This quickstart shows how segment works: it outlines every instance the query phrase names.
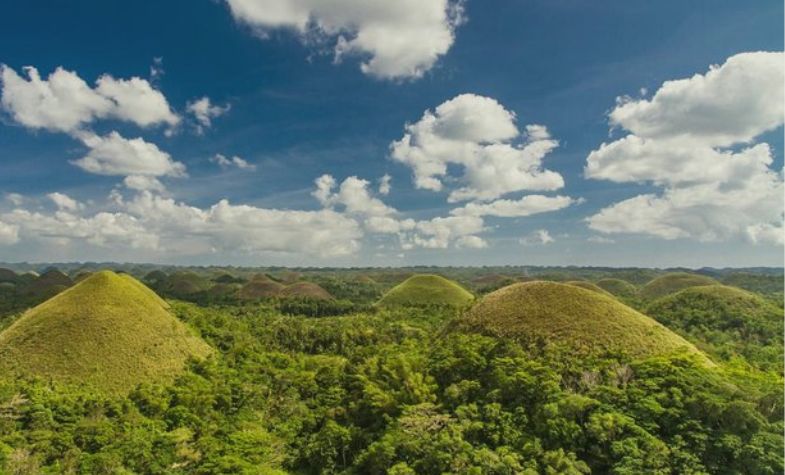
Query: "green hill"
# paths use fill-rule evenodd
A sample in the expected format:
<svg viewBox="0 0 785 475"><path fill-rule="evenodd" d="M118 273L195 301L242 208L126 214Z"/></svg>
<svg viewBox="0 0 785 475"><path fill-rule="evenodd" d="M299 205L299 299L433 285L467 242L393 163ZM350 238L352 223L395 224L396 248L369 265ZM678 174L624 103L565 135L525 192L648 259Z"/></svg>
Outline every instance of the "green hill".
<svg viewBox="0 0 785 475"><path fill-rule="evenodd" d="M12 270L4 268L0 268L0 283L10 283L14 284L18 281L18 277L16 273Z"/></svg>
<svg viewBox="0 0 785 475"><path fill-rule="evenodd" d="M204 277L192 272L175 272L167 277L159 286L159 290L166 295L170 295L174 297L186 297L201 292L205 291L211 287L210 281Z"/></svg>
<svg viewBox="0 0 785 475"><path fill-rule="evenodd" d="M379 300L378 305L387 307L402 306L445 305L456 306L465 306L474 300L474 296L458 284L438 275L421 274L412 276L390 290Z"/></svg>
<svg viewBox="0 0 785 475"><path fill-rule="evenodd" d="M657 300L648 306L647 313L668 327L686 335L702 348L714 355L726 359L739 354L755 365L782 371L783 345L782 339L783 329L783 312L772 303L750 292L736 288L722 285L709 285L689 288Z"/></svg>
<svg viewBox="0 0 785 475"><path fill-rule="evenodd" d="M56 269L49 269L38 277L28 282L21 290L22 295L30 296L41 299L49 298L72 286L73 282L69 276L62 272Z"/></svg>
<svg viewBox="0 0 785 475"><path fill-rule="evenodd" d="M686 288L698 286L718 284L717 281L709 277L697 274L679 272L677 273L671 273L663 275L652 280L640 289L639 295L645 299L652 300L677 292Z"/></svg>
<svg viewBox="0 0 785 475"><path fill-rule="evenodd" d="M607 296L614 297L614 295L591 282L582 280L575 280L573 281L568 281L564 283L566 284L576 286L588 290Z"/></svg>
<svg viewBox="0 0 785 475"><path fill-rule="evenodd" d="M523 344L545 344L565 347L572 353L584 355L603 354L622 354L633 358L676 353L683 351L700 353L693 345L652 319L610 297L575 286L554 282L537 281L511 285L489 294L455 323L456 328L465 332L475 332L501 338L508 338Z"/></svg>
<svg viewBox="0 0 785 475"><path fill-rule="evenodd" d="M168 312L168 304L149 289L129 275L119 275L109 271L102 271L28 311L0 335L0 374L16 374L24 376L34 376L63 383L84 384L109 393L126 392L141 382L168 381L180 370L189 356L204 357L211 351L206 343L191 333L187 327Z"/></svg>
<svg viewBox="0 0 785 475"><path fill-rule="evenodd" d="M597 281L596 285L606 291L618 297L627 298L635 296L638 290L636 286L624 280L615 278L605 278Z"/></svg>

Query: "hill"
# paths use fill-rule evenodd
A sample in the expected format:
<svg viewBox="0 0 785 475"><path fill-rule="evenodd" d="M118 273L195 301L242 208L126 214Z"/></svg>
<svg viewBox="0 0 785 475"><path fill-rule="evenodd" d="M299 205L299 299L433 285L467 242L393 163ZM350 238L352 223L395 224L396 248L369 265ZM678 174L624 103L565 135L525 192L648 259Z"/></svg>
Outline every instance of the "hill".
<svg viewBox="0 0 785 475"><path fill-rule="evenodd" d="M575 286L601 294L607 296L614 297L614 295L591 282L582 280L578 280L574 281L568 281L564 284Z"/></svg>
<svg viewBox="0 0 785 475"><path fill-rule="evenodd" d="M618 297L627 298L635 296L638 290L636 286L624 280L615 278L605 278L597 281L596 285L606 291Z"/></svg>
<svg viewBox="0 0 785 475"><path fill-rule="evenodd" d="M31 296L42 299L48 298L53 296L72 286L74 281L66 274L56 269L50 269L28 283L20 290L23 295Z"/></svg>
<svg viewBox="0 0 785 475"><path fill-rule="evenodd" d="M782 371L783 344L782 340L783 328L783 311L761 297L744 290L722 285L709 285L689 288L657 300L648 306L647 313L665 325L687 336L703 349L723 359L727 359L735 355L742 355L751 363L757 366Z"/></svg>
<svg viewBox="0 0 785 475"><path fill-rule="evenodd" d="M298 282L287 286L282 289L279 294L282 298L301 298L317 300L332 300L333 298L331 294L317 284L310 282Z"/></svg>
<svg viewBox="0 0 785 475"><path fill-rule="evenodd" d="M639 295L645 299L652 300L677 292L686 288L705 285L711 285L719 283L713 278L701 275L681 272L664 274L650 281L640 289Z"/></svg>
<svg viewBox="0 0 785 475"><path fill-rule="evenodd" d="M10 283L14 284L18 281L18 277L16 273L12 270L4 268L0 268L0 283Z"/></svg>
<svg viewBox="0 0 785 475"><path fill-rule="evenodd" d="M83 384L111 393L127 392L139 383L169 380L179 371L189 356L204 357L210 352L209 346L189 331L187 327L168 312L168 304L149 289L129 275L119 275L109 271L103 271L92 275L78 284L28 311L0 335L0 373L33 376L64 383Z"/></svg>
<svg viewBox="0 0 785 475"><path fill-rule="evenodd" d="M410 277L390 290L379 300L378 305L390 307L395 306L413 306L436 305L463 306L468 304L474 300L474 296L458 284L438 275L422 274Z"/></svg>
<svg viewBox="0 0 785 475"><path fill-rule="evenodd" d="M257 274L247 283L240 288L237 295L240 299L247 300L254 300L275 297L279 295L284 286L278 282L276 282L263 274Z"/></svg>
<svg viewBox="0 0 785 475"><path fill-rule="evenodd" d="M167 277L164 281L160 283L158 288L162 293L176 297L184 297L205 291L212 286L208 279L192 272L175 272Z"/></svg>
<svg viewBox="0 0 785 475"><path fill-rule="evenodd" d="M536 281L512 285L489 294L455 323L456 328L465 332L475 332L501 338L508 338L523 344L563 346L571 353L584 355L601 354L622 354L634 358L677 353L684 351L700 354L693 345L652 319L610 297L575 286L554 282Z"/></svg>

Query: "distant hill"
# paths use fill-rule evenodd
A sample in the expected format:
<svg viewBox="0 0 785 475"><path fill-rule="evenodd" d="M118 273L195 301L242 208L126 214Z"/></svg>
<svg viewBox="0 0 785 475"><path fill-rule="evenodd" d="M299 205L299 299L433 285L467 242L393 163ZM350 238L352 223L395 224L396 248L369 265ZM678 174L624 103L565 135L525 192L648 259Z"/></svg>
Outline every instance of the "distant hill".
<svg viewBox="0 0 785 475"><path fill-rule="evenodd" d="M597 281L595 285L618 297L627 298L634 296L637 292L637 287L634 285L624 280L615 278L605 278Z"/></svg>
<svg viewBox="0 0 785 475"><path fill-rule="evenodd" d="M27 296L41 299L42 300L53 296L72 286L74 281L66 274L56 269L49 269L38 277L30 280L19 290L21 294Z"/></svg>
<svg viewBox="0 0 785 475"><path fill-rule="evenodd" d="M257 274L248 282L241 287L236 295L241 299L246 300L255 300L274 297L278 296L284 287L284 285L271 279L267 276L263 274Z"/></svg>
<svg viewBox="0 0 785 475"><path fill-rule="evenodd" d="M487 295L468 312L455 323L455 329L466 332L474 332L512 340L524 344L561 346L574 353L583 355L602 354L621 354L635 358L676 353L684 351L702 355L693 345L654 320L621 303L615 299L595 292L571 285L553 282L535 281L511 285Z"/></svg>
<svg viewBox="0 0 785 475"><path fill-rule="evenodd" d="M181 298L205 291L211 287L210 281L205 277L192 272L174 272L161 282L157 287L163 294Z"/></svg>
<svg viewBox="0 0 785 475"><path fill-rule="evenodd" d="M16 374L24 376L34 376L63 383L84 384L106 392L119 393L128 391L139 383L169 380L181 370L188 357L205 357L211 350L207 344L189 331L187 327L168 312L168 305L151 290L128 275L119 275L110 271L102 271L92 275L76 285L23 314L16 322L0 334L0 374Z"/></svg>
<svg viewBox="0 0 785 475"><path fill-rule="evenodd" d="M428 274L421 274L410 277L386 293L377 304L381 306L411 306L440 305L461 306L466 305L474 300L474 296L458 284L441 276Z"/></svg>
<svg viewBox="0 0 785 475"><path fill-rule="evenodd" d="M692 287L658 299L648 306L647 313L668 327L690 336L700 346L715 355L727 359L737 354L743 355L754 364L782 371L783 345L782 341L783 329L783 312L773 304L757 295L741 289L722 285Z"/></svg>
<svg viewBox="0 0 785 475"><path fill-rule="evenodd" d="M284 287L279 294L282 298L301 298L317 300L331 300L333 299L332 295L320 286L314 283L308 282L297 282Z"/></svg>
<svg viewBox="0 0 785 475"><path fill-rule="evenodd" d="M645 299L652 300L677 292L686 288L705 285L711 285L719 283L715 279L701 275L682 272L676 272L663 275L652 280L640 289L639 295Z"/></svg>
<svg viewBox="0 0 785 475"><path fill-rule="evenodd" d="M579 287L604 295L612 297L615 295L603 289L597 285L588 281L578 280L576 281L569 281L564 283L575 286Z"/></svg>

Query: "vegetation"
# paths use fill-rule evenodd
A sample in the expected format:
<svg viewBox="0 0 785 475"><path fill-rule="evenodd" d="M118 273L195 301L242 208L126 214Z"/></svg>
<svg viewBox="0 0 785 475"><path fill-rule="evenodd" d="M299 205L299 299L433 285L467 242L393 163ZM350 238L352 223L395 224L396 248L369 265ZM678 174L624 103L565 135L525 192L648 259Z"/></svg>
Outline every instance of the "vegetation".
<svg viewBox="0 0 785 475"><path fill-rule="evenodd" d="M649 300L655 299L677 292L686 288L698 286L718 284L716 280L703 275L680 272L676 273L670 273L653 279L640 289L639 295L643 298Z"/></svg>
<svg viewBox="0 0 785 475"><path fill-rule="evenodd" d="M84 384L99 390L122 393L143 382L155 382L167 379L182 369L186 360L191 356L202 357L209 353L209 347L167 312L168 305L153 292L131 277L105 271L94 275L27 312L12 325L0 334L0 373L37 377L49 381Z"/></svg>
<svg viewBox="0 0 785 475"><path fill-rule="evenodd" d="M616 278L605 278L597 281L596 285L606 291L620 298L633 298L637 293L637 287L630 283L624 280Z"/></svg>
<svg viewBox="0 0 785 475"><path fill-rule="evenodd" d="M456 322L456 328L465 332L475 332L520 342L526 346L559 346L569 353L585 355L625 355L629 357L640 357L673 354L681 352L693 353L708 362L693 345L655 321L610 297L572 285L551 282L535 281L509 286L487 295L464 316Z"/></svg>
<svg viewBox="0 0 785 475"><path fill-rule="evenodd" d="M564 283L575 286L579 287L607 296L613 297L613 294L603 289L597 285L591 282L578 280L579 281L569 281Z"/></svg>
<svg viewBox="0 0 785 475"><path fill-rule="evenodd" d="M650 304L655 315L713 357L715 364L679 336L613 298L570 285L550 282L517 283L486 296L471 309L446 305L376 306L373 297L401 281L406 274L399 270L298 270L298 282L315 282L336 297L332 300L264 298L245 301L222 297L215 288L232 289L259 272L288 277L284 269L241 271L189 269L209 282L209 289L166 304L127 275L98 273L59 295L52 302L80 293L80 307L94 313L88 300L104 300L114 319L98 333L87 320L70 336L93 348L115 334L110 329L135 322L128 313L136 301L160 317L167 327L197 332L212 350L206 359L190 359L170 376L149 378L116 391L98 391L77 381L18 374L0 381L0 473L179 474L619 474L783 474L783 371L768 366L768 357L782 352L770 301L739 289L694 287ZM92 352L91 363L103 367L102 359L125 361L115 376L124 378L128 367L144 361L144 352L124 353L124 340ZM499 269L475 270L456 268L443 271L462 282L474 282L479 273L500 273ZM568 269L573 278L597 280L614 274L612 269ZM111 294L99 285L86 294L79 289L103 274L116 290ZM27 351L58 354L58 344L37 345ZM22 297L10 287L0 297L14 302ZM160 328L151 335L135 327L142 341L160 336ZM133 275L146 275L153 269L138 265ZM14 327L27 320L32 309L17 320ZM635 270L621 270L620 275L637 275Z"/></svg>
<svg viewBox="0 0 785 475"><path fill-rule="evenodd" d="M689 288L672 295L664 297L652 303L648 308L648 314L692 340L710 354L728 361L740 356L756 367L777 372L782 375L783 361L783 350L781 342L783 334L783 311L760 297L744 290L720 285L709 285Z"/></svg>
<svg viewBox="0 0 785 475"><path fill-rule="evenodd" d="M456 283L437 275L430 275L425 274L412 276L386 293L377 305L384 307L405 306L419 306L440 305L460 307L468 304L475 298L472 294Z"/></svg>

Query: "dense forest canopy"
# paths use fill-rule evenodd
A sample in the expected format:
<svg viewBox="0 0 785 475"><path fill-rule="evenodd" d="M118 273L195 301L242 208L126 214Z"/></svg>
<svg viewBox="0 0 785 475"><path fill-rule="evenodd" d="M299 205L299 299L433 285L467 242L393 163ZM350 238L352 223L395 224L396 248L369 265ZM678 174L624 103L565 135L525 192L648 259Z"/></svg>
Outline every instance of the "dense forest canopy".
<svg viewBox="0 0 785 475"><path fill-rule="evenodd" d="M783 473L782 271L704 271L714 284L681 289L653 300L637 291L653 279L670 273L648 269L520 268L368 269L179 269L113 265L113 269L131 274L166 299L167 311L211 348L209 356L192 358L173 380L148 379L121 393L30 374L0 378L0 474L64 473L431 474L743 473L770 474ZM0 272L1 330L21 320L58 289L37 293L28 291L51 281L74 292L96 279L82 274L110 266L58 266L63 276L35 268ZM376 305L390 290L417 273L439 274L474 294L477 302L463 305ZM584 325L611 313L594 339L588 326L572 340L561 326L549 336L544 326L535 338L509 338L509 331L527 331L527 318L544 311L543 316L567 315ZM595 352L575 351L616 331L640 332L661 326L655 338L691 343L691 351L638 351L635 340L616 338L616 344ZM255 296L240 289L253 282L273 282L284 288L306 288L323 298L281 293ZM500 319L507 333L466 329L466 318ZM520 283L536 280L586 281L620 293L616 296L567 284ZM123 352L121 345L106 350L112 358ZM573 300L558 305L560 291Z"/></svg>

